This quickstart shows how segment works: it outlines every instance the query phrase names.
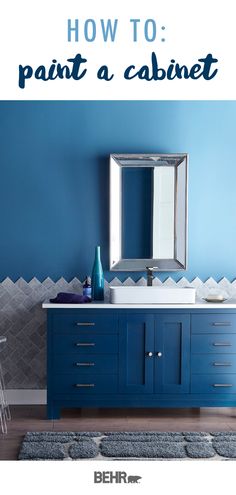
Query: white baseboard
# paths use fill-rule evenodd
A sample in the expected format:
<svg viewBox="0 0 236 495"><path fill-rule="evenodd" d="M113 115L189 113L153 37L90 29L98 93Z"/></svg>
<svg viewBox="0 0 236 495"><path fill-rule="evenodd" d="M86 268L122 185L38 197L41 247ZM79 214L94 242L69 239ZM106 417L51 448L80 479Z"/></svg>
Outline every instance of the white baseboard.
<svg viewBox="0 0 236 495"><path fill-rule="evenodd" d="M7 390L6 391L6 397L9 404L10 405L27 405L46 404L46 390L28 389L9 389Z"/></svg>

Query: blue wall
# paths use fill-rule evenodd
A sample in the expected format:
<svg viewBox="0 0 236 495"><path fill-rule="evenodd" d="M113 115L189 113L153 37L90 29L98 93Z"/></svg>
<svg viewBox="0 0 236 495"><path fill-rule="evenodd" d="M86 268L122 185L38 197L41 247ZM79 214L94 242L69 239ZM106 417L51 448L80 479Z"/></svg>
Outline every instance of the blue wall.
<svg viewBox="0 0 236 495"><path fill-rule="evenodd" d="M0 280L8 276L15 280L21 276L28 280L35 276L42 280L47 276L57 279L62 275L69 280L75 276L83 279L91 270L95 244L101 244L103 267L108 270L108 158L110 153L185 152L190 153L189 182L189 268L187 272L178 272L173 278L200 276L203 280L212 275L217 279L225 276L232 280L236 275L236 155L235 150L236 128L236 102L200 102L196 101L164 102L129 101L119 102L84 102L76 101L20 102L0 102L0 210L1 214L0 247ZM128 274L120 273L121 279L125 278ZM161 274L162 280L170 274ZM114 274L106 274L108 278L113 278Z"/></svg>

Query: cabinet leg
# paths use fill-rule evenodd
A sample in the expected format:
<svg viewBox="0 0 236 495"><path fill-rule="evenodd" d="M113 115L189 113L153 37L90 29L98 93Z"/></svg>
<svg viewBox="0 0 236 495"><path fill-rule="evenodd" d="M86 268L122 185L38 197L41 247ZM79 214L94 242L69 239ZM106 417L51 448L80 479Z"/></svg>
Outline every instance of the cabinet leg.
<svg viewBox="0 0 236 495"><path fill-rule="evenodd" d="M52 420L55 419L55 420L60 419L60 406L56 405L53 403L48 403L47 410L47 418Z"/></svg>
<svg viewBox="0 0 236 495"><path fill-rule="evenodd" d="M192 411L195 413L193 414L200 414L201 412L201 411L200 407L195 407L193 409L192 407Z"/></svg>

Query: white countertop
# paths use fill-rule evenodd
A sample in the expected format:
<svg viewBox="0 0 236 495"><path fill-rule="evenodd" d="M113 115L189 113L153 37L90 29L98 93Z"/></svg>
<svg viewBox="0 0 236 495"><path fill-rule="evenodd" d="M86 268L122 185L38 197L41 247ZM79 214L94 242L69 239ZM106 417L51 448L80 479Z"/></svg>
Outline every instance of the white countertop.
<svg viewBox="0 0 236 495"><path fill-rule="evenodd" d="M218 309L236 309L236 299L228 299L227 301L220 303L209 303L203 300L198 300L193 304L113 304L106 302L95 302L83 304L63 304L51 303L46 301L41 305L45 309L89 309L87 310L96 309L155 309Z"/></svg>

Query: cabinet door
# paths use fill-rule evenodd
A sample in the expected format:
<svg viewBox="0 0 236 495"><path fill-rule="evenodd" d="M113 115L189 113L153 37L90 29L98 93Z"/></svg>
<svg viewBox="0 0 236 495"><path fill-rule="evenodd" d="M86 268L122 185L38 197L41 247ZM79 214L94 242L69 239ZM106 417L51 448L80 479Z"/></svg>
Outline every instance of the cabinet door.
<svg viewBox="0 0 236 495"><path fill-rule="evenodd" d="M154 388L156 393L188 393L190 385L190 319L189 315L177 315L166 314L155 317L155 358L154 381L155 383Z"/></svg>
<svg viewBox="0 0 236 495"><path fill-rule="evenodd" d="M121 393L153 393L153 373L154 351L154 319L152 315L142 314L128 314L120 316L119 325L119 389Z"/></svg>

